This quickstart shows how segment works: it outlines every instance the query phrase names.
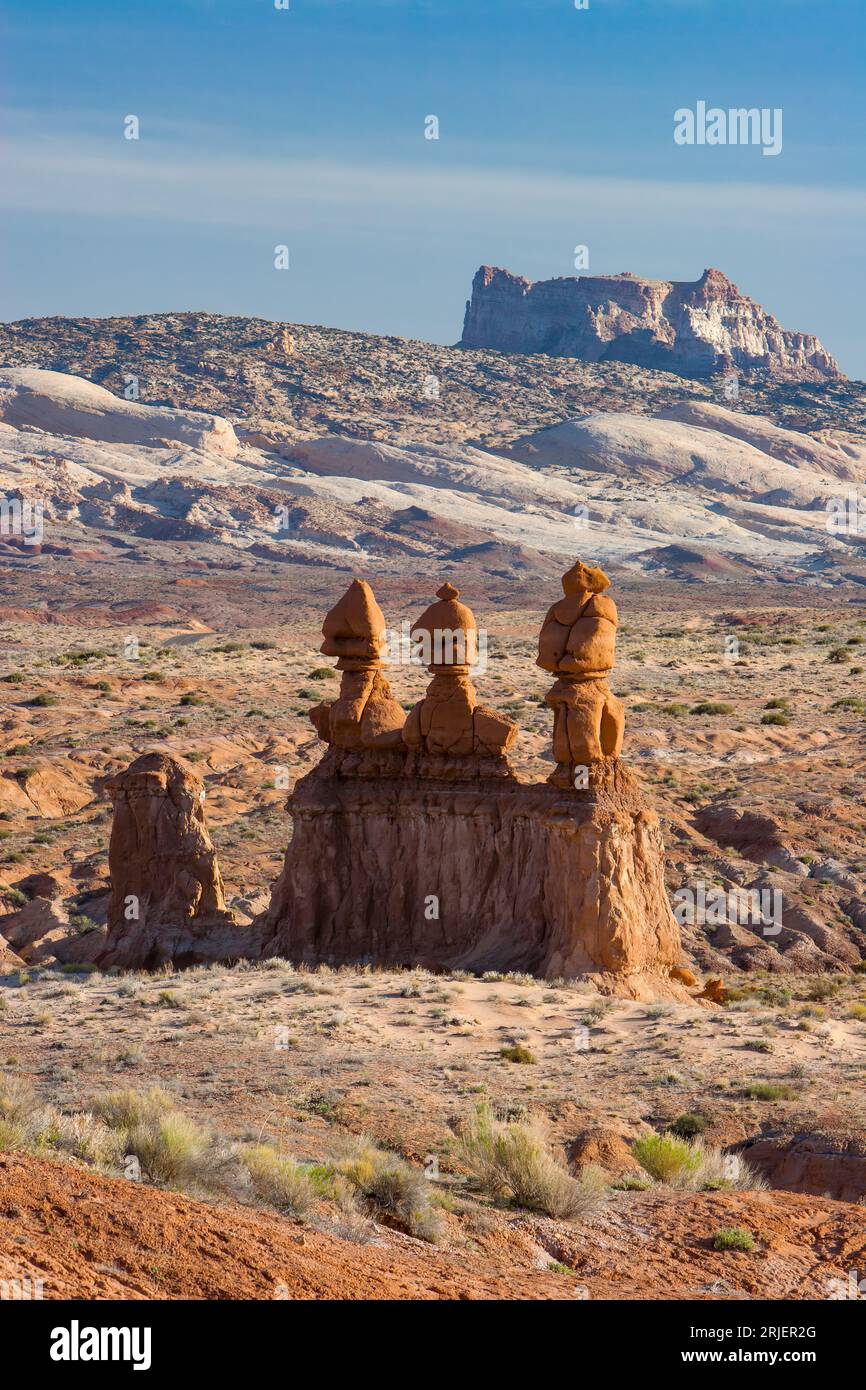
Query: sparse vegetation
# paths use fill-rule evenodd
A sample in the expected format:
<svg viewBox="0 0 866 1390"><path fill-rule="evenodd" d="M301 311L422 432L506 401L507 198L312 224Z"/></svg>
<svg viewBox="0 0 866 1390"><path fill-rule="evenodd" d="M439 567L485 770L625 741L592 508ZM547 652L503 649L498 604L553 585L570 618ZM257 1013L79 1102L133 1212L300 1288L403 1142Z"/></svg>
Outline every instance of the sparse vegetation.
<svg viewBox="0 0 866 1390"><path fill-rule="evenodd" d="M701 1163L701 1152L688 1142L669 1134L643 1136L634 1141L632 1149L635 1158L654 1180L664 1183L682 1183L696 1175Z"/></svg>
<svg viewBox="0 0 866 1390"><path fill-rule="evenodd" d="M551 1150L546 1134L537 1121L499 1120L487 1105L482 1103L461 1128L459 1158L476 1184L491 1195L509 1200L513 1205L559 1218L574 1219L585 1216L598 1207L607 1184L607 1178L598 1168L586 1167L577 1180L564 1169Z"/></svg>
<svg viewBox="0 0 866 1390"><path fill-rule="evenodd" d="M714 1250L721 1251L729 1251L752 1252L756 1249L755 1241L748 1231L738 1227L724 1228L715 1234L712 1242Z"/></svg>
<svg viewBox="0 0 866 1390"><path fill-rule="evenodd" d="M502 1047L499 1051L499 1057L503 1060L519 1064L533 1064L537 1062L537 1059L530 1049L521 1044L515 1044Z"/></svg>
<svg viewBox="0 0 866 1390"><path fill-rule="evenodd" d="M758 1082L749 1085L746 1089L746 1095L750 1098L765 1101L789 1100L793 1093L792 1086L782 1083Z"/></svg>

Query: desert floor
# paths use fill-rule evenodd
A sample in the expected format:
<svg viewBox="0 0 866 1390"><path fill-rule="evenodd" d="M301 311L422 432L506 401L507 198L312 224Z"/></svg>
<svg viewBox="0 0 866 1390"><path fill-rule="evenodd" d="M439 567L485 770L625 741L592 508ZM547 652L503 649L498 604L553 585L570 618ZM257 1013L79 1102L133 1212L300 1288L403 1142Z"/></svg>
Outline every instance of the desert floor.
<svg viewBox="0 0 866 1390"><path fill-rule="evenodd" d="M207 787L207 813L231 904L244 921L265 906L290 834L285 789L321 756L306 710L337 687L318 651L320 620L343 586L316 586L290 603L281 575L205 577L180 572L140 577L141 590L52 624L18 612L4 623L0 877L7 913L0 926L27 964L0 981L0 1064L62 1110L80 1112L99 1091L161 1085L184 1112L236 1143L267 1141L302 1161L325 1160L341 1133L365 1134L429 1170L445 1202L445 1232L437 1247L376 1222L348 1239L327 1214L300 1223L234 1198L187 1196L90 1172L81 1162L11 1153L0 1159L0 1268L42 1271L50 1296L269 1297L283 1284L293 1297L829 1297L830 1282L866 1265L866 1223L857 1200L833 1200L833 1163L823 1192L608 1188L603 1202L582 1220L562 1221L513 1208L466 1185L455 1148L458 1125L484 1101L502 1116L542 1116L559 1156L579 1166L573 1145L582 1135L613 1181L634 1169L629 1143L692 1112L705 1120L704 1142L724 1148L763 1135L803 1138L866 1167L866 975L858 972L856 913L866 872L862 666L866 618L860 594L789 587L623 585L616 690L627 703L626 755L663 819L670 885L745 882L760 864L696 828L702 811L741 800L770 817L773 839L802 861L802 872L781 874L787 899L821 929L813 970L795 971L771 945L756 957L735 932L718 944L704 927L685 928L683 961L699 975L723 974L732 995L725 1007L602 999L581 984L352 969L307 971L244 965L119 978L56 963L64 939L84 940L105 918L110 811L102 783L141 751L160 746L190 759ZM489 636L489 663L476 682L482 698L521 723L515 763L522 777L543 778L549 769L548 678L533 663L543 606L513 606L502 592L473 604ZM389 622L416 616L429 595L408 580L402 591L376 586ZM388 675L407 707L425 687L423 669L396 667ZM734 1225L752 1233L755 1251L714 1251L713 1234ZM522 1043L534 1060L520 1065L499 1052ZM829 859L836 878L810 878L807 866ZM123 653L130 634L139 640L137 660Z"/></svg>

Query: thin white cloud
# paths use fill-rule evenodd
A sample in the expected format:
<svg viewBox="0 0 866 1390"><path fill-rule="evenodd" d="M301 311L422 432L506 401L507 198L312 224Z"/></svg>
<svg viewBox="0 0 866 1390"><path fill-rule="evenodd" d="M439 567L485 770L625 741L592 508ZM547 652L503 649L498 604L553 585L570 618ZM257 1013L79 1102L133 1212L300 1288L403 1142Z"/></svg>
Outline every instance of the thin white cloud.
<svg viewBox="0 0 866 1390"><path fill-rule="evenodd" d="M668 222L684 217L709 216L753 220L862 218L866 212L866 192L849 186L811 186L770 182L724 182L572 176L534 170L445 165L427 148L413 163L387 165L314 158L245 157L236 152L180 153L154 141L125 141L119 133L114 151L105 140L25 134L0 140L0 206L8 210L144 218L162 222L241 227L276 226L310 220L317 215L350 215L365 224L385 216L418 221L426 214L453 212L455 216L518 216L522 222L597 209L607 216L656 217Z"/></svg>

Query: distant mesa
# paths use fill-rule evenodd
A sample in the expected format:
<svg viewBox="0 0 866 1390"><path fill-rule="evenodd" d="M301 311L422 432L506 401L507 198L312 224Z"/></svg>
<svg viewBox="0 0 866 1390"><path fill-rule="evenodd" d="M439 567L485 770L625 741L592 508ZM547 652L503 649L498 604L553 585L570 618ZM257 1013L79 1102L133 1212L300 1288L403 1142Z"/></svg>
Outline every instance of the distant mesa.
<svg viewBox="0 0 866 1390"><path fill-rule="evenodd" d="M789 379L814 380L842 377L836 362L815 336L783 329L777 319L737 288L722 272L708 268L696 282L647 280L628 273L606 276L563 277L534 282L500 268L483 265L476 273L467 305L460 347L493 349L503 352L577 358L589 362L618 361L695 378L708 377L732 368L746 372L761 370Z"/></svg>

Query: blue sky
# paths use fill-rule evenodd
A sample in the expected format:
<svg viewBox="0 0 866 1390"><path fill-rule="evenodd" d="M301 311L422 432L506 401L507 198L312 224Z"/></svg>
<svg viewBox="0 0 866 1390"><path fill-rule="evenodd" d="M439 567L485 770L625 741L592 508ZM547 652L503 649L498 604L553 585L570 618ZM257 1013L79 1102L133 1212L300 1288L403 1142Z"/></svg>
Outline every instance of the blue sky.
<svg viewBox="0 0 866 1390"><path fill-rule="evenodd" d="M275 10L273 0L0 0L0 309L5 319L47 314L94 315L200 308L452 342L458 338L472 274L485 261L534 278L574 274L574 245L588 245L591 274L627 270L659 278L694 279L708 265L721 268L790 327L816 333L849 374L866 378L866 345L858 322L865 302L866 30L862 0L595 0L578 12L572 0L290 0L289 11ZM702 100L711 106L783 108L783 149L774 159L753 146L683 147L673 141L674 111ZM133 113L140 119L141 139L123 139L123 119ZM273 269L273 247L290 247L290 270ZM425 116L439 118L440 140L424 140Z"/></svg>

